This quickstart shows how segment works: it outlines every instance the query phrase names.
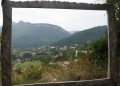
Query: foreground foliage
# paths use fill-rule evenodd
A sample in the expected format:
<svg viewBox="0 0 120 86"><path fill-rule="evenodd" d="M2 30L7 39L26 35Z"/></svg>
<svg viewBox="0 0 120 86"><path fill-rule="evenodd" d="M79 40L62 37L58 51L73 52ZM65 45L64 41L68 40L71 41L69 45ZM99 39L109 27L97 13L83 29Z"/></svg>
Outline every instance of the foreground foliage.
<svg viewBox="0 0 120 86"><path fill-rule="evenodd" d="M31 66L27 67L24 71L20 70L16 70L12 72L12 84L21 84L34 83L49 82L66 81L70 81L87 80L92 79L105 78L107 75L107 71L101 67L89 62L88 59L82 58L84 59L82 59L78 62L71 62L71 64L67 66L61 67L63 66L59 66L56 64L47 66L45 65L40 66L39 68Z"/></svg>

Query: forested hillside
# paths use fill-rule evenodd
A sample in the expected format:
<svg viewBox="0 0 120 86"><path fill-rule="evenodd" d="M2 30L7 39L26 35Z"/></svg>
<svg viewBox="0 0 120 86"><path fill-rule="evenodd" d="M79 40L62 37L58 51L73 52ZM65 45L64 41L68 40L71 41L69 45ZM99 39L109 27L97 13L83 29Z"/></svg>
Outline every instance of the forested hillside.
<svg viewBox="0 0 120 86"><path fill-rule="evenodd" d="M55 43L53 43L53 45L58 46L70 45L74 44L78 44L82 45L86 42L92 42L97 40L101 38L101 37L105 37L105 32L107 28L107 26L99 26L97 27L91 28L87 30L77 32L67 38L65 38Z"/></svg>
<svg viewBox="0 0 120 86"><path fill-rule="evenodd" d="M20 23L13 23L12 39L12 47L17 48L33 47L41 46L50 44L54 42L58 41L66 37L70 36L70 33L66 31L62 28L58 26L54 25L48 24L43 23L37 24L26 23L22 21L18 22Z"/></svg>

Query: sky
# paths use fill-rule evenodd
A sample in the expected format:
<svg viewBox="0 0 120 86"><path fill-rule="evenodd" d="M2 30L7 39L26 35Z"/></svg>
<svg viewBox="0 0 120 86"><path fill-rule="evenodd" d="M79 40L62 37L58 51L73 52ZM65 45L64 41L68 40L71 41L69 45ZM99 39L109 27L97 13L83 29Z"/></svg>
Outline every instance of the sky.
<svg viewBox="0 0 120 86"><path fill-rule="evenodd" d="M16 22L16 23L22 20L22 21L34 23L47 23L56 25L60 26L66 30L69 31L79 30L79 31L91 28L92 27L98 26L107 25L107 16L106 11L100 11L84 10L75 10L59 9L47 9L43 8L45 9L37 8L13 8L12 11L12 21ZM77 2L94 3L102 3L95 0L58 0L61 1L66 1ZM0 6L0 26L2 26L2 10ZM30 0L20 0L21 1L32 1ZM18 1L18 0L14 0L14 1Z"/></svg>

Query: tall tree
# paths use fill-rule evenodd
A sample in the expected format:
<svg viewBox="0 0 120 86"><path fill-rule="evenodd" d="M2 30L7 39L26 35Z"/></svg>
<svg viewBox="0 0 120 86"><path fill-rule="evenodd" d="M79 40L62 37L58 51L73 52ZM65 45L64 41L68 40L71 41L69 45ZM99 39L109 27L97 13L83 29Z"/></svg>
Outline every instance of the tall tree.
<svg viewBox="0 0 120 86"><path fill-rule="evenodd" d="M116 20L117 28L118 37L118 41L117 46L118 44L117 50L118 52L117 53L120 58L120 51L119 53L120 49L120 0L97 0L100 1L112 4L114 5L115 13Z"/></svg>
<svg viewBox="0 0 120 86"><path fill-rule="evenodd" d="M118 38L117 43L117 52L118 62L120 66L120 63L120 0L99 0L97 1L101 1L111 4L115 5L114 6L115 14L117 27L117 40ZM119 66L119 71L120 69L120 68Z"/></svg>

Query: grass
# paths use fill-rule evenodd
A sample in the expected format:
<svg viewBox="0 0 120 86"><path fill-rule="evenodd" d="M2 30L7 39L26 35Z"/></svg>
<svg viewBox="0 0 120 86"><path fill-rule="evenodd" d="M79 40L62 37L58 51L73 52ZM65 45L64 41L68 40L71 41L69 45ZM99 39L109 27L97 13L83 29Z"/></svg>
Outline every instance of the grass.
<svg viewBox="0 0 120 86"><path fill-rule="evenodd" d="M92 64L85 59L83 59L76 63L77 62L71 62L71 64L65 67L57 67L53 65L50 66L46 65L42 65L42 62L38 61L27 61L21 64L16 65L17 68L19 69L19 66L22 70L23 71L19 70L18 70L12 71L12 83L13 85L20 84L26 84L37 83L52 82L69 81L73 81L86 80L97 79L101 78L105 78L107 75L107 71L102 68L101 65L99 68L96 64ZM33 67L31 66L32 64L33 66Z"/></svg>
<svg viewBox="0 0 120 86"><path fill-rule="evenodd" d="M40 61L26 61L26 62L16 65L16 68L22 68L23 69L28 67L32 65L34 66L32 67L38 67L42 64L41 63Z"/></svg>
<svg viewBox="0 0 120 86"><path fill-rule="evenodd" d="M70 66L60 69L49 68L44 70L44 73L42 73L42 80L45 82L52 82L57 81L55 82L64 81L71 81L86 80L90 80L95 79L106 78L107 76L107 71L103 69L102 68L87 62L82 61L79 63L72 63Z"/></svg>
<svg viewBox="0 0 120 86"><path fill-rule="evenodd" d="M94 79L105 78L107 75L107 71L102 68L97 66L97 65L89 63L88 60L83 59L76 63L77 62L71 62L71 64L65 67L57 67L53 65L50 66L46 65L42 65L42 62L38 61L27 61L21 64L16 65L17 68L21 67L22 71L20 70L16 70L12 71L12 85L25 84L39 83L50 82L54 82L67 81L71 81L88 80ZM33 67L31 66L32 64L33 66ZM38 67L40 68L37 68Z"/></svg>

